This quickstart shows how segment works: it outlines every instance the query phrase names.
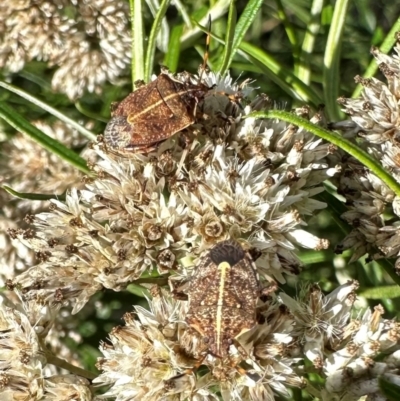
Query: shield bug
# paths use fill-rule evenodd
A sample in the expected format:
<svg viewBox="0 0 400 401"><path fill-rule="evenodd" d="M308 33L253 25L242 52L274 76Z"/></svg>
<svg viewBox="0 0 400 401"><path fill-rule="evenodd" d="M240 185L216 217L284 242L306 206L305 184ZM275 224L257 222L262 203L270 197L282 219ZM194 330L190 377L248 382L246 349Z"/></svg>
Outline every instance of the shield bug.
<svg viewBox="0 0 400 401"><path fill-rule="evenodd" d="M119 151L142 151L151 150L152 146L170 137L176 133L191 125L195 122L195 112L198 102L202 100L210 89L207 85L201 83L201 79L197 84L192 83L189 79L185 82L181 82L168 73L164 71L153 81L146 85L142 86L122 100L113 111L111 120L107 124L104 134L104 142L112 149Z"/></svg>
<svg viewBox="0 0 400 401"><path fill-rule="evenodd" d="M202 83L202 75L206 68L209 52L210 34L207 34L206 49L200 75L194 84L192 75L186 74L186 79L180 80L164 70L155 80L142 86L135 91L131 93L112 110L112 117L106 127L103 138L106 145L117 151L128 151L145 152L153 149L154 145L168 138L191 125L195 122L195 117L197 104L202 101L211 88ZM211 19L209 19L209 33L211 29Z"/></svg>
<svg viewBox="0 0 400 401"><path fill-rule="evenodd" d="M253 328L256 324L257 301L260 295L260 284L254 261L249 252L245 251L240 244L232 240L226 240L218 243L201 257L190 280L187 293L189 302L189 308L186 317L187 324L196 330L203 338L203 342L207 345L208 353L220 358L228 356L229 347L239 335Z"/></svg>

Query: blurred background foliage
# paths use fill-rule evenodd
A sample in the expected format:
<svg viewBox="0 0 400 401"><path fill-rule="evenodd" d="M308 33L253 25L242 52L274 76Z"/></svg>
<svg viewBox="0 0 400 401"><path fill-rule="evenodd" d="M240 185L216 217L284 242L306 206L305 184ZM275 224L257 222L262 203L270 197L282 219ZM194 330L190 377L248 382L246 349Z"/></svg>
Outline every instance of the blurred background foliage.
<svg viewBox="0 0 400 401"><path fill-rule="evenodd" d="M133 88L133 80L139 77L149 59L144 57L156 13L161 8L157 1L137 2L120 1L114 2L86 0L84 9L72 1L58 0L53 2L29 1L19 10L13 1L0 6L0 50L0 79L41 100L97 135L102 133L109 118L111 102L122 100ZM241 50L236 52L229 67L230 74L240 82L249 78L258 93L265 93L274 100L278 108L287 110L308 103L313 107L318 106L318 102L293 96L296 91L292 77L300 77L321 103L335 103L337 96L351 97L355 89L354 76L363 74L371 62L370 46L381 46L386 39L393 44L394 40L391 30L398 22L400 3L389 0L363 0L350 2L306 0L248 1L237 0L234 4L238 22L254 4L254 18L242 38L260 58L256 62ZM229 1L189 1L164 2L165 10L154 50L154 62L149 66L154 74L159 74L161 65L166 65L173 71L197 72L205 50L206 35L195 24L212 16L212 38L210 47L209 66L214 70L219 67L227 47L216 38L225 40L229 31ZM320 283L322 289L328 291L352 277L360 282L359 292L370 306L382 303L390 316L398 315L400 308L399 295L389 275L375 262L367 263L363 259L348 266L349 253L334 255L333 248L343 238L348 227L339 218L345 208L344 204L325 198L330 207L309 221L311 231L320 237L330 239L331 249L324 251L301 251L300 256L305 265L299 279ZM24 49L24 42L15 35L7 35L7 31L12 29L10 21L21 18L18 13L27 13L36 8L35 12L46 31L46 21L40 8L48 3L57 4L56 11L69 27L59 43L64 44L71 40L88 62L77 74L98 77L96 88L81 86L72 97L69 92L75 81L66 75L56 89L53 80L59 68L64 68L74 50L66 46L52 61L52 55L26 54L20 68L10 67L6 53ZM77 349L88 368L92 366L100 339L105 339L112 327L120 324L123 313L131 310L133 304L145 304L139 295L141 289L132 285L129 291L114 293L107 291L94 297L70 326L80 333L81 339L66 338L70 346ZM68 187L46 186L46 177L53 174L53 179L64 181L52 171L54 166L44 163L31 179L28 173L39 160L34 149L25 155L26 145L13 150L17 130L0 118L0 184L9 186L23 193L62 194ZM21 270L35 263L35 256L11 250L15 244L6 239L9 226L24 227L23 217L27 214L45 210L48 206L47 202L16 199L1 189L1 229L0 253L14 252L13 257L4 258L0 267L4 281L19 273L13 264L19 257ZM116 52L112 40L120 40L101 18L106 16L112 25L112 6L122 13L123 34L130 40L131 27L138 41L142 36L141 49L137 49L132 63L137 72L133 72L129 64L123 64L112 79L104 78L104 69L110 61L117 65L120 57L125 59L131 55L131 46L123 48L124 54ZM0 105L5 104L14 112L31 122L40 121L52 126L58 119L41 107L1 86L0 91ZM333 51L337 80L329 83L336 89L331 90L326 85L327 73L325 64L329 32L340 31ZM87 136L72 142L71 134L65 131L68 141L58 137L59 141L79 154L87 148ZM298 289L299 278L289 278L285 291L293 296ZM343 31L333 19L337 7L344 7ZM305 39L310 33L311 21L316 30L310 52L306 52ZM91 65L91 54L102 55L107 62ZM133 28L129 21L129 9L138 10ZM335 110L327 109L328 121L339 114L339 106ZM84 50L79 50L76 31L87 46ZM34 29L27 26L25 34L37 40ZM22 156L18 159L11 156L14 150ZM110 41L106 47L101 42L105 40ZM138 22L143 24L143 36ZM376 76L384 80L377 71Z"/></svg>

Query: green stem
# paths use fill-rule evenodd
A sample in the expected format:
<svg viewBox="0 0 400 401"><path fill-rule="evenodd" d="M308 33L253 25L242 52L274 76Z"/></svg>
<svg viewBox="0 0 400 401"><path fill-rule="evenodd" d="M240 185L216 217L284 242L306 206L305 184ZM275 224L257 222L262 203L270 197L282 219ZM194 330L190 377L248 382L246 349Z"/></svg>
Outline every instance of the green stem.
<svg viewBox="0 0 400 401"><path fill-rule="evenodd" d="M338 97L339 87L341 78L340 76L339 69L341 57L341 46L344 30L345 21L349 4L349 0L337 0L335 3L334 11L331 24L329 31L324 57L323 82L325 104L326 106L326 112L330 119L336 121L341 119L341 113L336 101Z"/></svg>
<svg viewBox="0 0 400 401"><path fill-rule="evenodd" d="M73 365L66 361L57 357L51 353L47 352L49 353L46 353L46 358L48 363L56 366L66 370L74 374L85 378L89 380L91 380L95 379L98 375L94 373Z"/></svg>
<svg viewBox="0 0 400 401"><path fill-rule="evenodd" d="M34 104L40 108L48 112L67 124L73 127L79 132L90 140L95 141L97 137L95 134L88 130L73 119L60 112L56 109L44 102L36 98L27 92L26 92L19 88L5 82L0 81L0 86L12 92Z"/></svg>
<svg viewBox="0 0 400 401"><path fill-rule="evenodd" d="M307 29L305 33L301 49L300 60L298 68L297 73L298 78L304 83L308 85L311 83L311 79L312 71L311 66L313 62L314 54L314 49L316 41L321 25L321 15L324 4L324 0L313 0L313 2L310 13L310 18L307 25Z"/></svg>
<svg viewBox="0 0 400 401"><path fill-rule="evenodd" d="M52 199L56 199L61 201L65 201L66 195L65 193L59 195L55 194L50 194L28 193L24 193L13 190L12 188L6 185L4 185L0 188L2 188L11 195L20 199L27 199L41 201L46 201Z"/></svg>
<svg viewBox="0 0 400 401"><path fill-rule="evenodd" d="M28 136L41 146L50 152L57 155L70 164L86 174L90 175L91 173L85 160L73 151L65 146L63 144L47 135L20 115L11 107L4 102L0 102L0 119L4 120L18 131Z"/></svg>
<svg viewBox="0 0 400 401"><path fill-rule="evenodd" d="M162 21L169 6L171 0L163 0L154 19L154 20L147 44L147 52L145 60L145 74L144 78L145 82L149 82L151 75L153 71L154 58L156 47L156 38L160 31Z"/></svg>
<svg viewBox="0 0 400 401"><path fill-rule="evenodd" d="M155 284L159 286L164 286L168 284L168 277L157 277L151 278L153 277L149 277L145 278L140 278L134 281L133 284Z"/></svg>
<svg viewBox="0 0 400 401"><path fill-rule="evenodd" d="M272 110L268 111L251 113L247 118L258 118L277 119L282 120L300 127L325 140L335 145L357 159L361 163L368 168L393 191L396 195L400 197L400 184L373 158L366 152L353 143L337 134L331 131L329 131L311 123L307 120L292 113L278 110Z"/></svg>
<svg viewBox="0 0 400 401"><path fill-rule="evenodd" d="M132 83L144 79L144 52L143 39L144 35L143 26L143 19L142 0L130 0L131 27L132 37L132 60L131 65L132 79Z"/></svg>

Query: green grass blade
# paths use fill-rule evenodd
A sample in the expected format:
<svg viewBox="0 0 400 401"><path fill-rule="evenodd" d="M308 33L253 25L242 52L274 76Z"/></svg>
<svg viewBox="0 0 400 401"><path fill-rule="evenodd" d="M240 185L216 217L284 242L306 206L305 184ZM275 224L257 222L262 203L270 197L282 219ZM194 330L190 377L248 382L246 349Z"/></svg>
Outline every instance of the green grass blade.
<svg viewBox="0 0 400 401"><path fill-rule="evenodd" d="M400 297L400 287L397 285L386 286L388 285L384 286L380 286L366 289L359 292L359 295L368 299L373 299L378 300L382 298L389 299L396 298Z"/></svg>
<svg viewBox="0 0 400 401"><path fill-rule="evenodd" d="M236 22L237 14L234 0L233 2L232 0L229 9L227 24L224 49L220 66L216 69L221 75L225 75L227 70L229 67L232 61L231 57L232 53L233 41L235 33Z"/></svg>
<svg viewBox="0 0 400 401"><path fill-rule="evenodd" d="M157 36L156 41L156 46L162 53L166 53L168 49L170 30L167 19L163 18L161 23L161 27ZM156 16L157 12L160 8L160 0L146 0L147 5L149 8L153 17L153 21Z"/></svg>
<svg viewBox="0 0 400 401"><path fill-rule="evenodd" d="M90 140L96 140L96 135L82 126L74 120L66 116L53 107L38 99L23 90L5 82L0 81L0 86L12 92L34 104L40 108L48 112L75 129Z"/></svg>
<svg viewBox="0 0 400 401"><path fill-rule="evenodd" d="M309 14L308 3L310 2L287 0L282 0L283 7L290 8L292 15L297 17L296 18L299 20L305 25L306 25L308 20L309 20Z"/></svg>
<svg viewBox="0 0 400 401"><path fill-rule="evenodd" d="M143 23L143 17L142 0L129 0L130 4L131 21L132 43L132 59L131 63L132 83L136 82L138 80L144 80L144 45L143 40L144 36Z"/></svg>
<svg viewBox="0 0 400 401"><path fill-rule="evenodd" d="M381 46L379 47L380 51L386 54L390 51L396 42L397 38L396 32L400 31L400 16L396 21L392 28L391 28ZM375 75L376 71L377 73L378 66L374 58L373 58L370 63L365 72L363 76L365 78L369 78ZM355 98L359 96L363 88L361 84L358 84L352 95L352 98Z"/></svg>
<svg viewBox="0 0 400 401"><path fill-rule="evenodd" d="M240 72L238 73L246 71L259 74L263 72L263 70L257 66L258 65L242 62L237 62L233 61L230 67L232 69L238 70L236 71Z"/></svg>
<svg viewBox="0 0 400 401"><path fill-rule="evenodd" d="M339 88L340 82L339 67L341 52L341 44L343 35L345 20L348 10L349 0L337 0L335 4L332 20L328 36L324 57L323 81L324 95L324 102L326 106L326 112L329 119L336 121L341 119L341 114L340 109L336 101L339 96Z"/></svg>
<svg viewBox="0 0 400 401"><path fill-rule="evenodd" d="M8 123L17 130L31 138L40 145L52 153L56 154L64 160L86 174L90 174L90 170L88 169L86 161L73 151L54 139L50 137L34 126L5 103L0 101L0 118L4 119Z"/></svg>
<svg viewBox="0 0 400 401"><path fill-rule="evenodd" d="M296 33L296 31L294 28L285 11L285 9L281 1L280 0L276 0L278 13L277 13L279 20L281 20L285 29L288 39L291 44L294 51L294 56L296 56L296 51L298 47L298 41Z"/></svg>
<svg viewBox="0 0 400 401"><path fill-rule="evenodd" d="M183 30L183 25L177 25L172 28L167 54L166 52L163 63L171 71L176 73L179 61L180 53L181 38Z"/></svg>
<svg viewBox="0 0 400 401"><path fill-rule="evenodd" d="M302 43L299 66L297 72L297 76L302 82L306 84L310 84L311 80L311 67L314 48L318 32L319 32L320 28L321 15L324 3L324 0L314 0L311 9L310 15L310 19L307 25L307 29Z"/></svg>
<svg viewBox="0 0 400 401"><path fill-rule="evenodd" d="M29 193L24 193L16 191L10 187L3 184L2 188L7 192L13 196L20 199L26 199L31 200L44 201L52 199L56 199L62 201L63 201L67 198L66 197L65 193L64 193L60 195L49 194Z"/></svg>
<svg viewBox="0 0 400 401"><path fill-rule="evenodd" d="M240 17L235 28L234 36L233 41L227 62L226 63L228 69L242 42L247 31L253 22L260 8L263 3L263 0L250 0L247 4ZM225 42L225 47L227 44Z"/></svg>
<svg viewBox="0 0 400 401"><path fill-rule="evenodd" d="M161 26L163 19L171 1L172 0L163 0L157 13L155 17L149 37L148 42L146 55L145 66L145 74L144 78L145 82L149 82L151 75L153 71L154 63L154 58L156 46L156 39L161 29Z"/></svg>
<svg viewBox="0 0 400 401"><path fill-rule="evenodd" d="M400 388L397 384L390 381L384 376L386 375L383 375L378 378L379 387L383 395L387 401L397 401L399 400Z"/></svg>
<svg viewBox="0 0 400 401"><path fill-rule="evenodd" d="M254 59L258 61L257 66L262 69L267 76L281 87L286 92L290 94L293 98L306 102L311 102L315 107L322 103L322 99L310 86L305 84L301 81L289 70L282 66L271 56L257 47L245 42L242 42L239 48Z"/></svg>
<svg viewBox="0 0 400 401"><path fill-rule="evenodd" d="M191 29L193 26L190 16L186 8L183 3L179 0L174 0L174 4L182 18L186 26Z"/></svg>

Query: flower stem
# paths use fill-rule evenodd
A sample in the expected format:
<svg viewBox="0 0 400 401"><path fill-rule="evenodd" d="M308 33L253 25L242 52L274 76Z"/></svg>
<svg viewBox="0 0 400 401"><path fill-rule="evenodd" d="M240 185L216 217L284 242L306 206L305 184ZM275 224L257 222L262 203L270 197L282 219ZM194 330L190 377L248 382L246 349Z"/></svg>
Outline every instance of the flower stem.
<svg viewBox="0 0 400 401"><path fill-rule="evenodd" d="M46 353L46 356L47 362L58 367L69 371L74 374L85 378L89 380L92 380L98 376L98 375L94 373L81 368L71 364L64 360L57 357L51 353Z"/></svg>

